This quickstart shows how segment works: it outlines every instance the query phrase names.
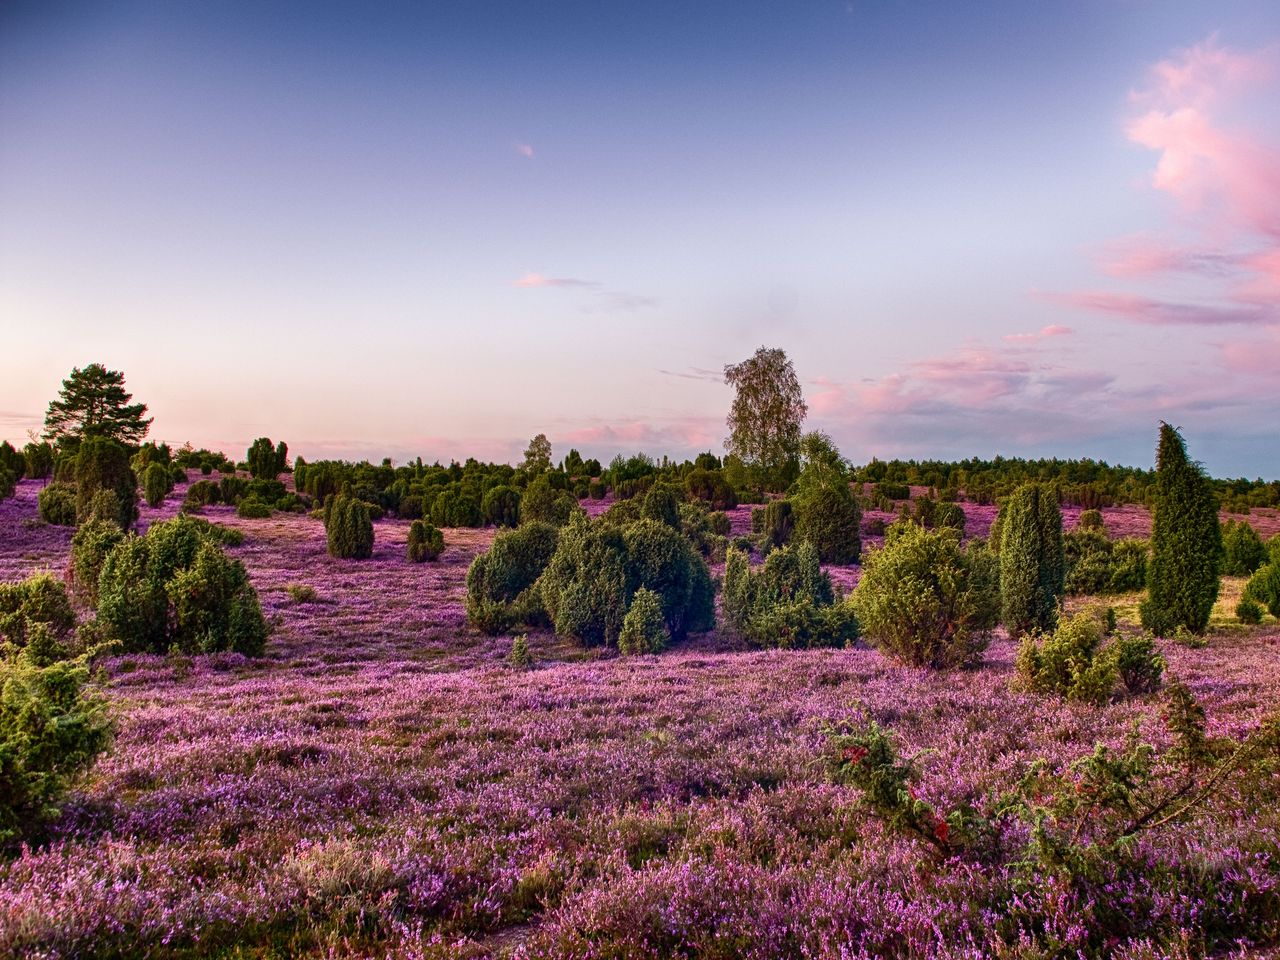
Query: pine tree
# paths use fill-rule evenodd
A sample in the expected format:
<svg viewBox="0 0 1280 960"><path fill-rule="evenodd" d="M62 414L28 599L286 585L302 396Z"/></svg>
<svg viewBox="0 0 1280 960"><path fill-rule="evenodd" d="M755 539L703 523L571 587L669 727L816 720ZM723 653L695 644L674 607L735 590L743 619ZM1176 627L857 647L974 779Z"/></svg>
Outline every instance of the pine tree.
<svg viewBox="0 0 1280 960"><path fill-rule="evenodd" d="M1152 556L1148 568L1148 599L1140 606L1143 625L1159 635L1168 635L1182 626L1194 633L1204 632L1218 594L1223 548L1216 500L1209 482L1200 465L1188 459L1184 440L1177 429L1162 421L1157 456L1151 544Z"/></svg>
<svg viewBox="0 0 1280 960"><path fill-rule="evenodd" d="M1056 624L1058 602L1064 591L1065 567L1061 512L1054 489L1038 483L1028 483L1016 489L1002 508L1000 530L1000 580L1003 624L1014 634L1024 634L1034 629L1051 630Z"/></svg>
<svg viewBox="0 0 1280 960"><path fill-rule="evenodd" d="M65 449L75 449L83 438L104 437L126 445L138 444L148 432L152 419L144 417L148 407L144 404L129 404L133 396L125 390L123 372L107 370L101 363L92 363L83 369L75 368L63 382L58 399L50 402L47 410L43 437Z"/></svg>

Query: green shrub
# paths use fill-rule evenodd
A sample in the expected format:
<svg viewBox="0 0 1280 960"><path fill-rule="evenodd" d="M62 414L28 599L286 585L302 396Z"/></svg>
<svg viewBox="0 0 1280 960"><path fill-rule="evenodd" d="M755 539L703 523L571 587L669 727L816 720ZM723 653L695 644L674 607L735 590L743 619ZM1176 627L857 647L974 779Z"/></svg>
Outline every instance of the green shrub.
<svg viewBox="0 0 1280 960"><path fill-rule="evenodd" d="M1274 617L1280 617L1280 563L1274 560L1258 569L1247 583L1244 592L1244 597L1261 605Z"/></svg>
<svg viewBox="0 0 1280 960"><path fill-rule="evenodd" d="M433 501L430 513L432 523L439 527L457 528L481 526L483 520L479 498L457 486L451 485L438 493Z"/></svg>
<svg viewBox="0 0 1280 960"><path fill-rule="evenodd" d="M18 583L0 583L0 638L17 647L27 646L29 632L38 624L44 625L56 639L63 639L74 630L76 619L64 583L48 573L37 573Z"/></svg>
<svg viewBox="0 0 1280 960"><path fill-rule="evenodd" d="M246 482L242 478L236 477L226 478L222 480L229 479L233 482L225 486L220 479L219 488L225 493L229 489L237 491L237 500L241 497L255 499L270 505L274 505L286 496L287 490L283 482L273 478L267 479L256 479ZM231 503L232 501L227 500L224 494L224 502ZM370 497L361 497L366 500Z"/></svg>
<svg viewBox="0 0 1280 960"><path fill-rule="evenodd" d="M74 485L63 482L55 481L44 488L38 495L38 515L47 523L63 526L74 526L76 522L76 491Z"/></svg>
<svg viewBox="0 0 1280 960"><path fill-rule="evenodd" d="M319 595L316 589L309 584L295 583L286 585L285 590L293 601L298 604L311 604L319 602Z"/></svg>
<svg viewBox="0 0 1280 960"><path fill-rule="evenodd" d="M533 668L533 659L529 648L527 635L522 634L513 638L512 646L507 658L508 664L514 669L527 670Z"/></svg>
<svg viewBox="0 0 1280 960"><path fill-rule="evenodd" d="M673 490L665 484L655 484L645 494L642 500L640 514L641 518L653 520L677 530L681 529L680 501Z"/></svg>
<svg viewBox="0 0 1280 960"><path fill-rule="evenodd" d="M795 527L795 520L793 504L790 500L772 500L761 509L752 512L753 533L758 534L761 552L766 553L784 546L791 542Z"/></svg>
<svg viewBox="0 0 1280 960"><path fill-rule="evenodd" d="M374 531L368 505L353 497L339 495L326 502L325 519L328 552L332 557L346 559L366 559L372 556L374 540Z"/></svg>
<svg viewBox="0 0 1280 960"><path fill-rule="evenodd" d="M190 565L177 571L165 584L165 591L172 613L172 631L170 642L186 653L204 653L228 650L248 656L261 656L269 630L263 616L258 597L241 562L228 557L218 545L210 540L204 540Z"/></svg>
<svg viewBox="0 0 1280 960"><path fill-rule="evenodd" d="M604 499L607 495L608 489L605 483L597 479L592 479L589 484L588 489L588 494L591 499L599 500Z"/></svg>
<svg viewBox="0 0 1280 960"><path fill-rule="evenodd" d="M913 665L940 668L972 666L980 661L1000 612L997 564L990 550L978 544L962 550L959 536L952 530L928 531L912 522L894 524L887 532L884 548L871 551L864 561L863 574L851 600L864 635L890 656Z"/></svg>
<svg viewBox="0 0 1280 960"><path fill-rule="evenodd" d="M1117 636L1112 642L1111 651L1119 677L1126 689L1133 694L1151 693L1160 687L1166 662L1156 649L1152 636L1147 633Z"/></svg>
<svg viewBox="0 0 1280 960"><path fill-rule="evenodd" d="M498 533L489 551L476 557L468 570L466 607L469 621L483 632L496 634L521 623L536 626L549 623L536 583L555 552L559 534L557 528L547 523L524 523L518 528Z"/></svg>
<svg viewBox="0 0 1280 960"><path fill-rule="evenodd" d="M88 690L89 670L84 660L51 659L40 654L46 643L35 642L14 657L0 659L0 845L7 845L57 813L58 803L75 777L86 771L111 742L112 728L104 698ZM34 634L47 637L47 628L39 624Z"/></svg>
<svg viewBox="0 0 1280 960"><path fill-rule="evenodd" d="M253 479L267 479L274 480L287 468L287 445L282 441L274 446L269 438L264 437L256 439L248 450L246 456L246 464Z"/></svg>
<svg viewBox="0 0 1280 960"><path fill-rule="evenodd" d="M250 480L231 474L221 475L218 484L219 501L229 505L235 505L249 494ZM202 483L207 481L198 481Z"/></svg>
<svg viewBox="0 0 1280 960"><path fill-rule="evenodd" d="M618 651L623 654L635 654L658 653L666 647L670 639L663 611L663 597L658 593L643 586L636 590L623 620L618 639Z"/></svg>
<svg viewBox="0 0 1280 960"><path fill-rule="evenodd" d="M185 654L229 649L250 655L259 654L268 631L257 596L240 561L226 557L218 543L220 529L197 518L180 515L175 519L152 524L145 536L127 535L107 554L99 577L98 622L109 639L118 640L126 651L164 653L175 646Z"/></svg>
<svg viewBox="0 0 1280 960"><path fill-rule="evenodd" d="M1101 513L1098 509L1086 509L1081 512L1078 519L1076 529L1079 531L1092 531L1103 532L1105 529L1104 519Z"/></svg>
<svg viewBox="0 0 1280 960"><path fill-rule="evenodd" d="M1242 597L1235 607L1235 615L1240 622L1246 624L1260 624L1264 612L1261 605L1248 597Z"/></svg>
<svg viewBox="0 0 1280 960"><path fill-rule="evenodd" d="M714 588L702 557L686 539L666 524L654 519L643 519L623 528L623 539L626 551L628 585L633 588L648 588L661 598L663 615L670 637L676 640L684 639L688 632L702 632L714 626Z"/></svg>
<svg viewBox="0 0 1280 960"><path fill-rule="evenodd" d="M521 501L521 493L508 485L499 485L488 490L482 499L481 510L485 524L500 527L515 527L520 523Z"/></svg>
<svg viewBox="0 0 1280 960"><path fill-rule="evenodd" d="M1244 521L1229 520L1222 528L1223 552L1223 574L1231 576L1250 576L1268 560L1268 552L1261 539L1252 525Z"/></svg>
<svg viewBox="0 0 1280 960"><path fill-rule="evenodd" d="M167 467L157 462L149 464L143 476L143 485L145 498L148 505L153 508L158 507L163 501L171 488L170 476Z"/></svg>
<svg viewBox="0 0 1280 960"><path fill-rule="evenodd" d="M210 480L199 480L189 486L184 497L183 508L187 509L193 507L197 508L208 505L222 503L220 484Z"/></svg>
<svg viewBox="0 0 1280 960"><path fill-rule="evenodd" d="M1065 565L1061 514L1054 489L1038 482L1019 486L1001 508L1000 570L1002 623L1015 635L1035 630L1050 630L1056 623L1058 602L1064 591Z"/></svg>
<svg viewBox="0 0 1280 960"><path fill-rule="evenodd" d="M0 500L9 498L15 496L18 475L12 471L0 465Z"/></svg>
<svg viewBox="0 0 1280 960"><path fill-rule="evenodd" d="M237 516L247 519L260 519L269 518L273 511L270 504L247 496L239 502L236 508Z"/></svg>
<svg viewBox="0 0 1280 960"><path fill-rule="evenodd" d="M858 637L857 619L848 605L836 602L830 578L822 572L816 548L806 542L772 551L758 571L751 571L747 554L733 546L727 551L722 593L722 609L727 623L759 646L793 648L849 645Z"/></svg>
<svg viewBox="0 0 1280 960"><path fill-rule="evenodd" d="M98 598L98 586L101 570L107 556L126 535L113 521L91 520L79 526L71 540L70 579L73 590L77 597L90 606L96 606Z"/></svg>
<svg viewBox="0 0 1280 960"><path fill-rule="evenodd" d="M685 489L689 498L706 502L715 510L729 510L738 506L738 498L733 488L725 478L721 471L709 469L695 469L685 477Z"/></svg>
<svg viewBox="0 0 1280 960"><path fill-rule="evenodd" d="M396 512L401 519L413 521L423 518L424 506L422 497L412 494L401 497Z"/></svg>
<svg viewBox="0 0 1280 960"><path fill-rule="evenodd" d="M904 484L883 481L876 484L874 490L875 495L891 501L902 501L909 500L911 496L910 487Z"/></svg>
<svg viewBox="0 0 1280 960"><path fill-rule="evenodd" d="M407 561L415 563L436 560L444 550L445 544L442 532L437 528L420 520L416 520L411 523L408 533L406 553Z"/></svg>
<svg viewBox="0 0 1280 960"><path fill-rule="evenodd" d="M52 446L46 442L37 443L33 441L25 445L23 452L23 456L25 468L25 476L31 479L44 479L50 476L52 472L54 455Z"/></svg>
<svg viewBox="0 0 1280 960"><path fill-rule="evenodd" d="M859 635L858 621L851 606L847 603L815 604L811 598L804 598L776 603L760 610L752 621L750 637L758 644L783 649L806 649L810 648L851 646Z"/></svg>
<svg viewBox="0 0 1280 960"><path fill-rule="evenodd" d="M627 545L621 530L611 525L576 519L562 529L556 549L539 582L542 601L558 635L576 640L587 646L615 645L634 585L629 578Z"/></svg>
<svg viewBox="0 0 1280 960"><path fill-rule="evenodd" d="M794 500L794 538L811 544L817 549L821 562L842 565L858 563L861 553L861 508L845 482L813 486L797 495Z"/></svg>
<svg viewBox="0 0 1280 960"><path fill-rule="evenodd" d="M80 443L76 459L76 511L78 523L89 519L92 505L100 492L108 491L114 494L116 515L104 519L114 519L122 529L127 530L138 517L137 479L131 467L129 453L124 446L106 438L88 437Z"/></svg>
<svg viewBox="0 0 1280 960"><path fill-rule="evenodd" d="M7 441L2 441L0 445L0 473L8 474L12 482L15 482L25 474L25 461L21 453Z"/></svg>
<svg viewBox="0 0 1280 960"><path fill-rule="evenodd" d="M521 523L531 522L548 523L557 526L563 526L569 522L571 518L582 513L581 509L571 494L558 490L553 486L550 474L542 474L534 479L525 489L520 502L519 515Z"/></svg>
<svg viewBox="0 0 1280 960"><path fill-rule="evenodd" d="M1103 703L1110 699L1117 677L1117 665L1114 658L1102 650L1103 625L1091 613L1080 613L1065 620L1049 635L1029 631L1023 638L1017 656L1017 672L1023 683L1032 691L1084 702Z"/></svg>
<svg viewBox="0 0 1280 960"><path fill-rule="evenodd" d="M1162 422L1158 453L1152 519L1152 554L1148 569L1148 599L1140 608L1144 626L1164 637L1181 626L1194 633L1203 633L1218 594L1222 544L1216 499L1211 485L1200 466L1188 459L1183 438L1174 427Z"/></svg>

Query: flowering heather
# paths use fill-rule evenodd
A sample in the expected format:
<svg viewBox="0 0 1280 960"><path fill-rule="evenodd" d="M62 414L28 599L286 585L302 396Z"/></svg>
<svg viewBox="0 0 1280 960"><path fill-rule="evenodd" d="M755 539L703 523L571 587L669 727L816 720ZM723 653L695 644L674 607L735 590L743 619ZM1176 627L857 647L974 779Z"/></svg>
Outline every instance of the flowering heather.
<svg viewBox="0 0 1280 960"><path fill-rule="evenodd" d="M445 530L446 549L435 564L405 561L406 521L378 520L371 560L330 559L321 521L289 513L252 521L216 505L202 515L246 534L229 553L245 562L275 628L264 658L129 656L107 660L105 683L119 721L118 741L39 841L0 865L0 955L31 957L218 955L237 943L252 953L325 957L939 957L1033 956L1031 936L1076 956L1097 908L1058 878L1015 892L1010 875L960 859L934 861L861 810L856 791L827 783L820 760L824 727L868 713L918 759L920 796L941 809L1011 789L1036 757L1064 766L1102 741L1118 745L1135 720L1158 746L1169 743L1156 695L1096 706L1043 699L1010 688L1016 646L999 638L974 672L938 673L898 666L871 650L747 651L731 636L714 632L655 656L618 657L587 653L544 632L528 636L534 669L509 667L510 637L482 637L467 626L463 604L466 566L492 540L492 530ZM1251 806L1138 840L1152 874L1109 892L1135 919L1130 941L1113 945L1116 957L1199 956L1210 936L1218 944L1278 938L1280 810ZM1215 636L1203 650L1161 642L1160 652L1206 707L1210 735L1243 736L1280 702L1280 630L1270 618L1253 631ZM6 579L65 566L71 530L34 525L36 484L23 482L15 499L0 503L0 569ZM985 533L995 510L966 504L969 536ZM173 514L183 495L180 487L158 509L142 508L141 526ZM731 512L735 533L749 529L749 507ZM832 570L842 585L856 579L857 567Z"/></svg>

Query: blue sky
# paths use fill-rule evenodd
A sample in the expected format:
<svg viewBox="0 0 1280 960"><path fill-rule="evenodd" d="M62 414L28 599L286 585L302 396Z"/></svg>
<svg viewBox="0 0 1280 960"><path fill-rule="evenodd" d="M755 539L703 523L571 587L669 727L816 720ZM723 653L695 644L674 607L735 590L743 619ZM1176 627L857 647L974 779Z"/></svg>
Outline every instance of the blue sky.
<svg viewBox="0 0 1280 960"><path fill-rule="evenodd" d="M1064 455L1149 465L1160 418L1183 425L1192 452L1218 474L1280 476L1280 223L1279 10L1275 5L1112 2L986 5L857 3L10 4L0 8L0 296L5 348L0 381L0 436L22 441L71 367L98 360L125 372L137 398L151 404L157 437L236 450L266 433L306 455L513 458L533 432L546 431L558 452L686 454L720 447L730 395L717 372L765 343L788 351L811 399L810 425L830 432L848 456Z"/></svg>

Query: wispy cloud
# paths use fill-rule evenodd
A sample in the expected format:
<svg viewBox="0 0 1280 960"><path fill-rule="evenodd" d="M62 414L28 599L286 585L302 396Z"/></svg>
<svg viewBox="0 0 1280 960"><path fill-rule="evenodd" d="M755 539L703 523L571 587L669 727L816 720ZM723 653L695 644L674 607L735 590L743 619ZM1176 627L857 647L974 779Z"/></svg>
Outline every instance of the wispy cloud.
<svg viewBox="0 0 1280 960"><path fill-rule="evenodd" d="M674 371L660 368L658 372L666 376L708 382L723 383L724 379L723 371L696 367L690 367L683 371Z"/></svg>
<svg viewBox="0 0 1280 960"><path fill-rule="evenodd" d="M530 159L534 158L535 154L533 146L527 143L520 142L515 145L515 152L521 156Z"/></svg>
<svg viewBox="0 0 1280 960"><path fill-rule="evenodd" d="M658 298L609 288L603 282L571 277L550 277L538 272L528 272L512 282L513 286L524 288L548 288L577 289L592 292L597 298L594 303L584 308L592 312L630 311L658 306Z"/></svg>
<svg viewBox="0 0 1280 960"><path fill-rule="evenodd" d="M1012 343L1032 343L1051 338L1074 335L1075 331L1071 327L1054 324L1042 327L1038 332L1030 333L1007 334L1002 337L1004 341Z"/></svg>
<svg viewBox="0 0 1280 960"><path fill-rule="evenodd" d="M1078 309L1115 316L1137 324L1156 326L1210 326L1271 323L1277 320L1276 312L1263 307L1237 304L1193 303L1157 300L1144 296L1097 290L1087 291L1051 292L1035 291L1035 295L1045 300Z"/></svg>

